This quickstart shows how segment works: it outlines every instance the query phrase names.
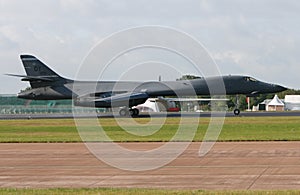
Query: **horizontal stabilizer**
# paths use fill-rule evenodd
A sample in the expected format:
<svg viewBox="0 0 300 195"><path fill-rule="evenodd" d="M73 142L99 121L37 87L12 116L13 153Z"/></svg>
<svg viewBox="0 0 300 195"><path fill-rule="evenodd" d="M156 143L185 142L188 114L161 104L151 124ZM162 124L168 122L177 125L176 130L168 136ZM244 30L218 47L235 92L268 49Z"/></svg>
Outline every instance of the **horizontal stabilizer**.
<svg viewBox="0 0 300 195"><path fill-rule="evenodd" d="M54 75L44 76L31 76L23 75L9 74L5 74L5 75L17 77L22 77L22 81L49 81L47 82L55 81L55 79L59 76Z"/></svg>

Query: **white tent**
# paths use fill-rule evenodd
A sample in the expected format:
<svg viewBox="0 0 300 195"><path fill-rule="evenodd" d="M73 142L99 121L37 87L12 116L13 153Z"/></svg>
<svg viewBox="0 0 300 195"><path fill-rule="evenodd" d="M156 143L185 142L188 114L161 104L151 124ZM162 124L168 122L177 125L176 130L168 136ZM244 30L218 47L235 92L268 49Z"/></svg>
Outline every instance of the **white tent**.
<svg viewBox="0 0 300 195"><path fill-rule="evenodd" d="M284 111L284 105L283 101L279 99L277 95L276 94L269 104L267 106L266 110L269 111Z"/></svg>

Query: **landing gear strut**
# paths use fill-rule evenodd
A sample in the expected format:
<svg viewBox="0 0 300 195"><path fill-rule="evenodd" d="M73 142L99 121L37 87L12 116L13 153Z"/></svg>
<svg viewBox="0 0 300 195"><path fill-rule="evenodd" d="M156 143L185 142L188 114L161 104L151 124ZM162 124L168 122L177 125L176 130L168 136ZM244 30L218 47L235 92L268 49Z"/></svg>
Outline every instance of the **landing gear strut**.
<svg viewBox="0 0 300 195"><path fill-rule="evenodd" d="M132 117L134 116L138 116L139 114L139 110L135 108L131 109L133 108L127 109L129 108L122 108L121 110L120 108L119 115L124 117L127 116L132 116Z"/></svg>

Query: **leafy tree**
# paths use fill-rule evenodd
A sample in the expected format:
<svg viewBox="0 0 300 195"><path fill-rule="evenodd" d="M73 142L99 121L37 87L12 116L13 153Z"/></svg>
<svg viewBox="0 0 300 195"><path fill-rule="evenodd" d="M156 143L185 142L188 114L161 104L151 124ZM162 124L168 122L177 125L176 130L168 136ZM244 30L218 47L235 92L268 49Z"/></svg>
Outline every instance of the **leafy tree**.
<svg viewBox="0 0 300 195"><path fill-rule="evenodd" d="M279 98L283 99L285 96L286 95L300 95L300 90L290 89L287 90L282 92L281 92L277 94Z"/></svg>

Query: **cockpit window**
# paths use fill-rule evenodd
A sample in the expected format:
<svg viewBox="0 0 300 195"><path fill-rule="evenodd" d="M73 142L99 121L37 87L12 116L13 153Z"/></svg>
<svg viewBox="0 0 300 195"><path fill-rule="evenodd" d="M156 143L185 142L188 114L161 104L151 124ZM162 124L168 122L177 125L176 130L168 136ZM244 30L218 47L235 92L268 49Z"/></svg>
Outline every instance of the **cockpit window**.
<svg viewBox="0 0 300 195"><path fill-rule="evenodd" d="M247 81L256 82L257 80L251 77L245 77L246 82Z"/></svg>

